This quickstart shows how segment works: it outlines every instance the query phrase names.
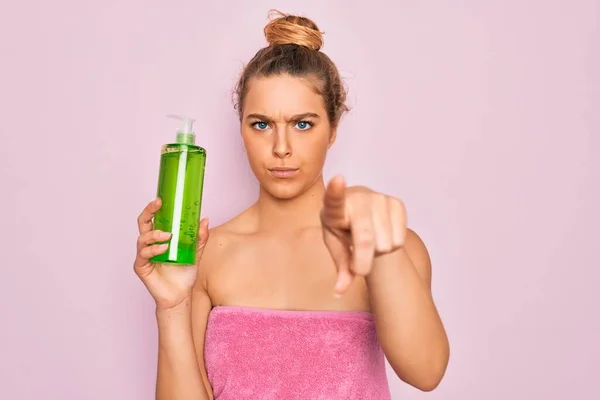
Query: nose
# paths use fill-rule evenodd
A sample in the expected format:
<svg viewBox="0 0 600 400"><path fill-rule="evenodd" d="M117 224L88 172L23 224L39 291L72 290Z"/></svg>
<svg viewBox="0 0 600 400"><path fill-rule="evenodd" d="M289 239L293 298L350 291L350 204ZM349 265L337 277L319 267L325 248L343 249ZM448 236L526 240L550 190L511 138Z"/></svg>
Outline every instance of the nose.
<svg viewBox="0 0 600 400"><path fill-rule="evenodd" d="M273 155L279 158L289 158L292 154L292 148L288 137L284 128L277 128L274 136L273 151Z"/></svg>

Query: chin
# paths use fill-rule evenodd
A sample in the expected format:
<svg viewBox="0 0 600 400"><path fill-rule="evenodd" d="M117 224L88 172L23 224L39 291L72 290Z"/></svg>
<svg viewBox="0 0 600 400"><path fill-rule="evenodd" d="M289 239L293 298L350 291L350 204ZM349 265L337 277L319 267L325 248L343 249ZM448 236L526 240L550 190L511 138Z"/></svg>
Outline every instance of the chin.
<svg viewBox="0 0 600 400"><path fill-rule="evenodd" d="M268 192L272 196L278 199L287 200L292 199L300 195L304 191L297 185L281 183L270 183L272 184L263 185L264 190Z"/></svg>
<svg viewBox="0 0 600 400"><path fill-rule="evenodd" d="M267 179L266 182L261 182L262 188L272 196L275 198L283 200L289 200L299 196L307 189L302 181L296 181L286 180L276 181L271 179Z"/></svg>

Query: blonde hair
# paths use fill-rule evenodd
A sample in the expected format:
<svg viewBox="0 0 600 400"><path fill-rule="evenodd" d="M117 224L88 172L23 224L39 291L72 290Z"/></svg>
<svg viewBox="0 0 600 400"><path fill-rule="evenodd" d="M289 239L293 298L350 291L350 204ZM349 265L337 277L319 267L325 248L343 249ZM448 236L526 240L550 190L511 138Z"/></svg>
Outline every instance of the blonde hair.
<svg viewBox="0 0 600 400"><path fill-rule="evenodd" d="M307 47L312 49L318 52L323 46L323 34L312 20L304 17L292 15L286 15L278 11L272 10L271 13L277 13L279 17L270 21L264 28L264 33L269 45L286 44L295 44Z"/></svg>
<svg viewBox="0 0 600 400"><path fill-rule="evenodd" d="M236 106L241 120L243 113L244 100L248 89L248 83L252 77L265 77L286 74L296 77L308 78L314 85L315 91L322 96L325 103L329 120L332 126L336 126L344 113L348 108L345 103L346 99L346 92L337 67L329 57L319 50L323 47L323 34L312 20L301 16L284 14L273 9L270 14L275 13L279 16L270 20L263 30L269 45L259 50L246 66L243 71L236 87Z"/></svg>

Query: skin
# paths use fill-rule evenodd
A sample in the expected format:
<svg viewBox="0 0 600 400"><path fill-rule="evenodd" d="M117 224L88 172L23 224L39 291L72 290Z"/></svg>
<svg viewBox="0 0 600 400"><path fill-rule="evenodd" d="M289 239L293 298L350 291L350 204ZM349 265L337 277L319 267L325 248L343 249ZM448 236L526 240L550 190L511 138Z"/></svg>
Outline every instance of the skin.
<svg viewBox="0 0 600 400"><path fill-rule="evenodd" d="M251 167L260 184L260 194L256 203L230 221L209 231L207 219L200 221L199 264L185 268L151 264L147 259L167 249L153 244L170 236L152 229L152 217L160 207L160 199L148 204L138 219L140 232L134 269L156 301L156 313L159 330L159 355L156 399L212 399L213 395L204 366L203 347L208 316L213 305L233 305L272 309L366 311L374 313L379 340L389 362L399 378L418 389L429 391L437 387L445 372L449 357L448 339L431 295L431 262L425 245L415 232L407 228L405 207L400 200L361 186L348 188L340 175L325 185L322 172L328 150L335 141L337 131L328 120L323 99L306 80L285 75L251 80L241 121L241 132ZM271 169L278 167L295 168L287 178L275 176Z"/></svg>

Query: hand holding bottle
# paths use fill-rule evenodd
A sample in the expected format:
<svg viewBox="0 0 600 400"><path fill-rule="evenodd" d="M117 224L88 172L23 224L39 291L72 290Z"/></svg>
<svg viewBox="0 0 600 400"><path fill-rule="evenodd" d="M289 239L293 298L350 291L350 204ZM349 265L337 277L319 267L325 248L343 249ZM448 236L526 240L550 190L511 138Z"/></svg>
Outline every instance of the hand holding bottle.
<svg viewBox="0 0 600 400"><path fill-rule="evenodd" d="M164 310L176 307L189 299L196 280L198 264L205 246L208 239L208 219L201 219L199 228L197 253L195 265L186 266L161 264L153 263L150 259L157 255L165 253L168 249L168 244L158 244L170 240L171 233L154 230L153 221L154 216L160 208L162 204L160 199L156 199L147 205L138 218L139 236L137 242L137 254L134 264L134 270L156 301L157 309Z"/></svg>

